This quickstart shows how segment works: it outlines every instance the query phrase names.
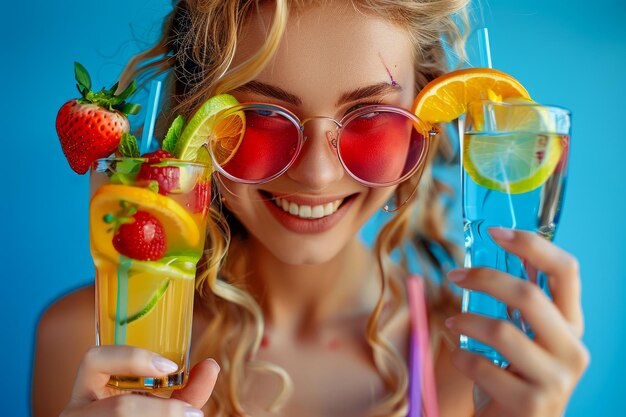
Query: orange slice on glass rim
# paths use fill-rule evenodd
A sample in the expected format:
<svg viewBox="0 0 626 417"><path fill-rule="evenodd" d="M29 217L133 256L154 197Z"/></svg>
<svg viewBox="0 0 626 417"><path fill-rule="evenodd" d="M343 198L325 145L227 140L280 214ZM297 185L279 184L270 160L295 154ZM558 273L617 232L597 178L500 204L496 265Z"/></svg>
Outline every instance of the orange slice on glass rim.
<svg viewBox="0 0 626 417"><path fill-rule="evenodd" d="M528 92L514 77L497 70L486 68L471 68L454 71L443 75L430 82L423 88L415 99L413 105L413 111L422 121L430 123L440 123L452 121L466 112L470 102L481 100L490 100L498 102L508 98L516 97L530 99Z"/></svg>
<svg viewBox="0 0 626 417"><path fill-rule="evenodd" d="M423 88L414 101L413 111L420 119L428 123L437 123L448 122L468 112L468 107L476 123L483 119L482 106L470 106L470 103L485 100L515 104L529 104L529 106L519 106L507 113L507 118L499 123L499 130L512 133L505 138L500 135L466 135L463 141L463 168L476 183L486 188L512 194L529 192L542 185L552 174L561 157L562 151L561 138L557 135L545 135L551 131L549 116L544 109L534 106L526 89L513 77L500 71L486 68L470 68L451 72L441 76L432 81Z"/></svg>

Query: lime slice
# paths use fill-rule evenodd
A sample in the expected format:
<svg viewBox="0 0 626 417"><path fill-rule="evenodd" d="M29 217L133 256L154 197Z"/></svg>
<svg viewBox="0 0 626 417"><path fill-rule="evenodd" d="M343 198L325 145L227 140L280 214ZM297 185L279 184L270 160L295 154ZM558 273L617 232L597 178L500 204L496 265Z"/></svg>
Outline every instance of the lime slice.
<svg viewBox="0 0 626 417"><path fill-rule="evenodd" d="M471 103L468 108L469 115L474 122L475 132L465 134L463 146L463 167L476 183L487 188L513 194L529 192L544 184L554 171L560 160L563 149L563 139L561 135L542 132L555 132L555 126L548 109L524 98L509 98L501 105L485 106L480 103Z"/></svg>
<svg viewBox="0 0 626 417"><path fill-rule="evenodd" d="M562 136L554 134L543 134L519 132L494 135L490 134L465 134L464 143L463 166L465 170L476 183L487 188L511 194L517 194L529 192L544 184L554 171L560 159L563 149Z"/></svg>
<svg viewBox="0 0 626 417"><path fill-rule="evenodd" d="M196 258L186 257L165 257L160 262L152 262L132 261L131 267L128 273L128 294L127 315L125 319L120 319L119 325L129 324L149 314L167 292L172 280L176 279L193 280L195 275ZM116 321L117 282L112 282L109 286L109 304L108 309L110 318Z"/></svg>
<svg viewBox="0 0 626 417"><path fill-rule="evenodd" d="M143 272L129 276L128 311L126 319L120 319L120 325L129 324L145 316L155 308L158 302L165 294L169 286L170 282L170 278L157 277L151 274Z"/></svg>
<svg viewBox="0 0 626 417"><path fill-rule="evenodd" d="M202 105L191 118L181 134L176 145L174 153L176 157L182 160L192 161L196 161L197 155L199 148L209 142L209 136L213 128L212 117L220 111L233 106L239 104L235 98L227 94L222 94L211 98Z"/></svg>
<svg viewBox="0 0 626 417"><path fill-rule="evenodd" d="M157 261L141 261L133 260L130 271L131 273L135 271L140 272L147 272L153 274L160 274L160 275L175 279L194 279L196 265L199 259L200 258L188 255L173 255L171 256L167 256Z"/></svg>

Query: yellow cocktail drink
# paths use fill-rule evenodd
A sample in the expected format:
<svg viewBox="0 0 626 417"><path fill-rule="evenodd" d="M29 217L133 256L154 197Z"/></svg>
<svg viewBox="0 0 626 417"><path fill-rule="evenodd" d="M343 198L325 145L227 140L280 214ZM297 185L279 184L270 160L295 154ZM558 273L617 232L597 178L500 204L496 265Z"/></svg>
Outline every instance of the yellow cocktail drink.
<svg viewBox="0 0 626 417"><path fill-rule="evenodd" d="M189 354L196 265L203 251L210 190L210 168L206 165L147 155L147 158L100 159L91 168L90 241L92 255L96 269L97 339L98 345L130 345L150 350L178 364L179 368L175 373L159 378L118 375L111 377L109 384L124 389L164 389L180 387L186 382L189 368Z"/></svg>

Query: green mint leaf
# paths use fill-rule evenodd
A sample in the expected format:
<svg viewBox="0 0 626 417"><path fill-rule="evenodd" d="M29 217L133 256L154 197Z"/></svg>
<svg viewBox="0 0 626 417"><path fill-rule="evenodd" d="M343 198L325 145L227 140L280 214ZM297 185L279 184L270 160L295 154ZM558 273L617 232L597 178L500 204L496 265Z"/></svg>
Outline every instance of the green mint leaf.
<svg viewBox="0 0 626 417"><path fill-rule="evenodd" d="M174 119L163 140L162 149L173 154L177 143L180 136L184 127L185 121L181 114Z"/></svg>
<svg viewBox="0 0 626 417"><path fill-rule="evenodd" d="M134 185L135 181L135 175L133 174L129 174L117 172L110 177L109 182L113 184L130 185Z"/></svg>
<svg viewBox="0 0 626 417"><path fill-rule="evenodd" d="M77 62L74 62L74 69L76 81L81 85L90 90L92 85L91 80L88 72L84 66Z"/></svg>
<svg viewBox="0 0 626 417"><path fill-rule="evenodd" d="M126 115L133 115L138 113L141 109L141 105L132 103L124 103L124 104L120 106L116 106L115 108Z"/></svg>
<svg viewBox="0 0 626 417"><path fill-rule="evenodd" d="M143 161L133 160L122 160L116 164L115 168L117 172L125 174L137 174L141 167Z"/></svg>
<svg viewBox="0 0 626 417"><path fill-rule="evenodd" d="M135 158L140 156L139 148L138 145L137 140L132 134L128 133L124 133L122 137L118 146L118 150L122 157Z"/></svg>

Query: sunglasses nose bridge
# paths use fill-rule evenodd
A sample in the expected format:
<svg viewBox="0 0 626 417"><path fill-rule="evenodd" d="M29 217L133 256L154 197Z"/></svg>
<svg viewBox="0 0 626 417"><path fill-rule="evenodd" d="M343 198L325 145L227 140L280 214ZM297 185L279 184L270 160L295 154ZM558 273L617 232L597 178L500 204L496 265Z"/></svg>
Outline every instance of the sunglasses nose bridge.
<svg viewBox="0 0 626 417"><path fill-rule="evenodd" d="M308 139L304 128L306 123L315 120L322 120L331 121L335 126L335 128L331 130L324 130L327 139L333 148L337 148L337 138L339 130L342 126L340 122L333 118L328 116L312 116L301 121L300 126L301 130L303 133L304 142Z"/></svg>

